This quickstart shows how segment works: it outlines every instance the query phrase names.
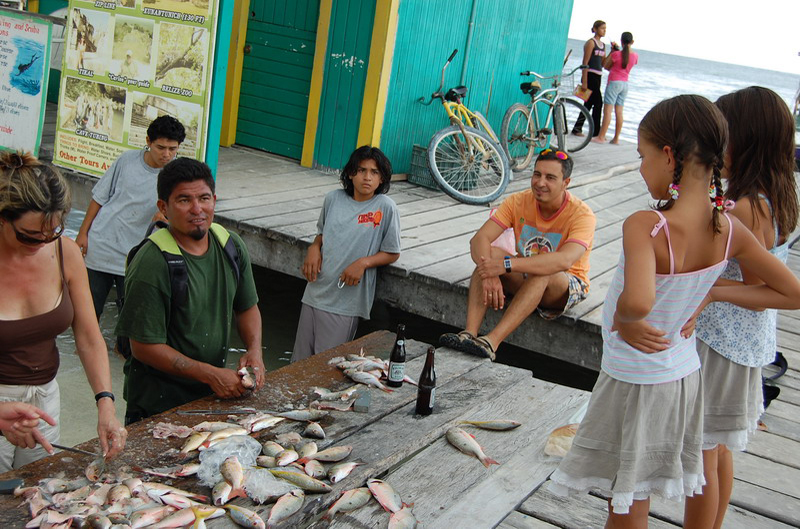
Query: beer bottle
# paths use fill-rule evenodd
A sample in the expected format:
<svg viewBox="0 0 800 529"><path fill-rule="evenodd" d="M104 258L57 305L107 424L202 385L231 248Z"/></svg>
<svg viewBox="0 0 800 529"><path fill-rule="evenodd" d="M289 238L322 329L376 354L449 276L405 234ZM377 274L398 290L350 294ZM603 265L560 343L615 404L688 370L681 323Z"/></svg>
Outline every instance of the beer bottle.
<svg viewBox="0 0 800 529"><path fill-rule="evenodd" d="M404 342L405 326L400 323L397 330L396 340L389 359L389 369L387 386L396 388L402 386L405 375L406 355Z"/></svg>
<svg viewBox="0 0 800 529"><path fill-rule="evenodd" d="M418 387L418 394L416 406L416 413L420 415L430 415L433 411L435 399L435 395L436 377L434 365L434 358L435 348L431 345L427 351L427 355L423 370L420 376Z"/></svg>

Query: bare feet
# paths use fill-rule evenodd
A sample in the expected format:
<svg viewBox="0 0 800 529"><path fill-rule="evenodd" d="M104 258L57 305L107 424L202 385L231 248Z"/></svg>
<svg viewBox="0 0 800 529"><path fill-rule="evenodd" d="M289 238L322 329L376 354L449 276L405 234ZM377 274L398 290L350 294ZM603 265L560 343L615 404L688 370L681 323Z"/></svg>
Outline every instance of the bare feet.
<svg viewBox="0 0 800 529"><path fill-rule="evenodd" d="M615 138L610 141L611 145L612 144L618 145L619 143L619 139L617 138Z"/></svg>
<svg viewBox="0 0 800 529"><path fill-rule="evenodd" d="M598 136L591 139L592 142L597 143L607 143L607 140Z"/></svg>

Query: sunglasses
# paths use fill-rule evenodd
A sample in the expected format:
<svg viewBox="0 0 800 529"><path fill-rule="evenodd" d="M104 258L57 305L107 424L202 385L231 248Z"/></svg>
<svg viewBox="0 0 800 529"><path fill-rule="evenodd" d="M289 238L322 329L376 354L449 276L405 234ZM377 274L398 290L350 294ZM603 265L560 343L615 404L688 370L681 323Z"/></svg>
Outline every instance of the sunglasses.
<svg viewBox="0 0 800 529"><path fill-rule="evenodd" d="M565 152L557 150L547 149L540 152L540 155L549 155L554 152L555 157L561 160L566 160L570 157Z"/></svg>
<svg viewBox="0 0 800 529"><path fill-rule="evenodd" d="M61 225L55 229L52 235L41 238L32 237L17 230L13 222L9 222L15 234L16 238L21 244L33 246L37 245L50 243L58 239L63 233L64 229Z"/></svg>

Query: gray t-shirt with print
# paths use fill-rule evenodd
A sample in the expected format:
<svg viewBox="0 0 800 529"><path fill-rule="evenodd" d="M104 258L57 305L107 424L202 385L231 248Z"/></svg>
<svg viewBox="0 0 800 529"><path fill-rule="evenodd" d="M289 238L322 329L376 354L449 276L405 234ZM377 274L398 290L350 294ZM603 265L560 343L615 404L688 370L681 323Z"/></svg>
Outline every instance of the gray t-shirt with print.
<svg viewBox="0 0 800 529"><path fill-rule="evenodd" d="M144 149L124 152L111 166L93 188L92 195L94 200L102 206L95 218L88 233L88 247L85 262L88 269L118 275L124 275L126 258L129 250L145 238L147 228L157 210L157 179L160 169L151 167L144 160Z"/></svg>
<svg viewBox="0 0 800 529"><path fill-rule="evenodd" d="M342 189L330 192L326 195L317 226L318 234L322 234L322 270L315 281L307 284L302 302L317 309L345 316L355 316L368 319L374 299L377 271L376 267L367 269L362 280L358 285L339 288L339 278L344 270L359 258L376 254L381 251L389 253L400 253L401 248L399 212L393 200L384 194L379 194L364 202L357 202Z"/></svg>

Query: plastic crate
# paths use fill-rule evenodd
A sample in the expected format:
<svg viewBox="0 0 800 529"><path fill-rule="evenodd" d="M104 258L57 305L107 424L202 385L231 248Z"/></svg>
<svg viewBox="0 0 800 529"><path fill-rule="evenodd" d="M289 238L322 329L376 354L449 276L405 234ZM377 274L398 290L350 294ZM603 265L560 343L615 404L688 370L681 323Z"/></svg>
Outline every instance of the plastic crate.
<svg viewBox="0 0 800 529"><path fill-rule="evenodd" d="M439 187L433 178L430 172L427 161L427 148L414 144L412 150L411 169L406 178L410 183L431 189L439 190Z"/></svg>

